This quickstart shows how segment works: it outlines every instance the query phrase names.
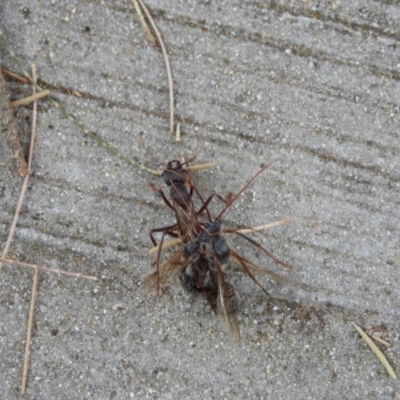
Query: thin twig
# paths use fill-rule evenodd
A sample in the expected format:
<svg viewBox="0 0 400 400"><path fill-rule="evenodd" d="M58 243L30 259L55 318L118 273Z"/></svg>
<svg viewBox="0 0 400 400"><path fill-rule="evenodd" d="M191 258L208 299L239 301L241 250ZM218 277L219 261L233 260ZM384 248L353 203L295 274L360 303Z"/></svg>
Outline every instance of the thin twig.
<svg viewBox="0 0 400 400"><path fill-rule="evenodd" d="M37 269L45 271L62 275L70 276L78 278L86 279L94 281L98 281L98 278L94 276L90 276L79 273L70 272L58 269L54 269L46 267L33 264L26 263L9 259L5 258L0 258L0 262L8 263L14 265L31 268L37 268Z"/></svg>
<svg viewBox="0 0 400 400"><path fill-rule="evenodd" d="M135 9L139 19L144 29L146 36L153 46L155 48L159 51L159 47L148 26L142 13L139 5L136 0L132 0Z"/></svg>
<svg viewBox="0 0 400 400"><path fill-rule="evenodd" d="M169 90L170 106L170 132L173 133L174 131L174 106L173 85L172 76L168 56L163 40L159 31L147 8L142 0L137 0L144 11L157 37L161 47L165 62L167 71L168 79Z"/></svg>
<svg viewBox="0 0 400 400"><path fill-rule="evenodd" d="M29 178L31 171L31 167L33 152L34 145L35 141L36 121L36 102L34 102L34 111L32 123L32 132L30 144L30 151L29 155L27 171L27 175L25 176L23 184L18 202L14 217L10 230L9 235L2 253L2 258L5 258L8 252L13 238L15 233L15 231L19 216L25 196L27 190ZM34 89L35 91L35 84L37 83L33 79ZM0 272L2 268L2 263L0 260Z"/></svg>
<svg viewBox="0 0 400 400"><path fill-rule="evenodd" d="M263 230L269 229L274 227L288 224L291 221L288 219L285 219L277 221L270 223L269 223L252 228L246 228L240 229L235 232L237 232L245 234Z"/></svg>
<svg viewBox="0 0 400 400"><path fill-rule="evenodd" d="M28 183L31 172L31 168L34 146L35 142L36 128L36 115L37 113L36 100L33 105L32 130L28 162L28 174L25 176L19 199L7 241L4 250L3 250L1 258L5 258L9 250L11 243L14 236L16 227L22 206L28 186ZM2 262L0 260L0 271L2 267ZM35 84L34 86L34 92L36 91ZM36 84L35 80L32 81Z"/></svg>
<svg viewBox="0 0 400 400"><path fill-rule="evenodd" d="M374 339L374 340L379 342L387 347L390 347L391 346L390 343L389 343L385 340L374 334L370 336Z"/></svg>
<svg viewBox="0 0 400 400"><path fill-rule="evenodd" d="M30 347L32 329L35 303L36 299L38 278L39 272L38 268L35 268L32 286L31 300L29 314L26 339L25 348L24 360L22 381L21 388L21 395L25 394L27 377L29 363Z"/></svg>
<svg viewBox="0 0 400 400"><path fill-rule="evenodd" d="M27 164L22 148L16 124L14 118L14 113L11 107L5 81L3 76L1 73L0 76L0 128L5 134L7 144L10 150L12 160L13 170L18 173L21 177L25 177L28 173Z"/></svg>
<svg viewBox="0 0 400 400"><path fill-rule="evenodd" d="M372 351L377 357L382 364L386 369L392 379L396 380L398 378L397 377L394 371L388 361L384 355L363 330L353 322L351 320L351 323Z"/></svg>
<svg viewBox="0 0 400 400"><path fill-rule="evenodd" d="M51 93L50 92L49 90L45 90L41 92L40 92L25 98L20 99L13 101L10 102L11 107L15 107L28 104L47 96Z"/></svg>
<svg viewBox="0 0 400 400"><path fill-rule="evenodd" d="M38 276L39 270L35 267L33 283L32 286L31 300L28 321L26 341L25 345L25 349L23 371L21 389L21 394L24 394L26 389L26 384L29 362L30 347L32 327L34 315L34 311L37 289ZM28 163L28 174L24 181L24 185L28 183L29 176L31 172L31 165L35 138L37 114L37 102L36 99L33 103L32 120L30 151ZM32 66L32 73L33 81L36 82L36 67L34 63ZM36 93L36 89L34 84L32 90L34 96Z"/></svg>
<svg viewBox="0 0 400 400"><path fill-rule="evenodd" d="M33 156L33 152L35 143L36 135L36 131L37 109L37 103L35 99L33 103L32 121L32 125L31 136L29 152L28 163L28 175L25 179L24 182L25 187L26 185L25 191L27 188L28 181L31 173L31 168ZM34 82L33 89L33 98L36 94L36 66L34 63L32 66L33 84Z"/></svg>
<svg viewBox="0 0 400 400"><path fill-rule="evenodd" d="M24 84L29 84L29 80L17 74L2 67L1 70L2 74L11 77L17 81Z"/></svg>

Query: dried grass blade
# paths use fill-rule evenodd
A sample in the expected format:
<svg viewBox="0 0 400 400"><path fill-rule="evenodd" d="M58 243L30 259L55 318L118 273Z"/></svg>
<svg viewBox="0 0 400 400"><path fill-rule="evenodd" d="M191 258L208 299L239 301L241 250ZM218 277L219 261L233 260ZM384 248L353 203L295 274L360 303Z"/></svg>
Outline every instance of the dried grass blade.
<svg viewBox="0 0 400 400"><path fill-rule="evenodd" d="M35 268L33 280L31 298L29 314L28 320L27 333L25 347L24 361L23 370L22 382L21 387L21 395L25 394L28 369L29 363L30 347L32 327L33 323L35 303L36 299L38 278L39 273L39 269Z"/></svg>
<svg viewBox="0 0 400 400"><path fill-rule="evenodd" d="M154 48L159 49L159 47L148 26L142 13L139 5L136 0L132 0L133 5L135 9L139 19L144 29L146 35L149 41L150 41Z"/></svg>
<svg viewBox="0 0 400 400"><path fill-rule="evenodd" d="M358 326L353 322L351 320L351 323L372 351L374 353L385 368L392 379L397 380L397 376L388 361L385 356L373 342L365 332Z"/></svg>
<svg viewBox="0 0 400 400"><path fill-rule="evenodd" d="M35 267L33 283L32 286L31 300L28 320L27 333L25 348L23 371L22 381L21 388L21 394L24 394L26 389L26 383L28 370L30 349L31 335L33 322L35 302L36 298L38 277L39 270ZM30 147L30 151L28 163L28 174L24 181L25 190L27 189L27 185L29 177L31 170L31 166L35 136L36 129L37 109L37 104L36 99L33 103L32 121L31 138ZM33 63L32 68L32 74L34 82L36 82L36 67ZM37 94L36 93L36 89L33 84L33 95Z"/></svg>
<svg viewBox="0 0 400 400"><path fill-rule="evenodd" d="M31 268L42 270L48 272L55 273L60 275L64 275L79 278L86 279L94 281L98 281L98 278L94 276L88 276L81 273L70 272L58 269L54 269L46 267L33 264L26 263L9 259L4 258L0 258L0 262L8 263L14 265Z"/></svg>
<svg viewBox="0 0 400 400"><path fill-rule="evenodd" d="M269 223L251 228L249 228L239 229L237 232L245 234L263 230L272 228L273 227L284 225L289 223L291 221L288 219L285 219L277 221L270 223Z"/></svg>
<svg viewBox="0 0 400 400"><path fill-rule="evenodd" d="M173 133L174 131L174 105L173 86L172 75L168 56L163 40L159 31L151 15L142 0L138 0L141 7L144 11L153 29L156 34L158 40L161 47L166 66L167 72L169 89L170 105L170 132Z"/></svg>
<svg viewBox="0 0 400 400"><path fill-rule="evenodd" d="M387 347L390 347L391 346L390 343L389 343L383 339L378 336L374 334L374 335L371 336L374 340L379 342Z"/></svg>

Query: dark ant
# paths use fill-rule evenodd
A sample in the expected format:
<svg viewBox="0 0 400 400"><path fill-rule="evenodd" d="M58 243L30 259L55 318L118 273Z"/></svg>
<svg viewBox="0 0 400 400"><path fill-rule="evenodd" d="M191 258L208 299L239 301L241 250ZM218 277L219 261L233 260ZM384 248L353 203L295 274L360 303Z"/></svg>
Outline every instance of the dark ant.
<svg viewBox="0 0 400 400"><path fill-rule="evenodd" d="M238 306L238 297L233 288L226 280L222 268L231 261L235 262L263 291L266 295L270 297L268 292L258 281L251 270L268 273L272 276L276 275L243 258L235 251L229 247L222 233L236 233L254 245L278 263L291 269L291 266L279 260L257 242L235 229L221 231L220 218L241 194L271 163L264 167L250 179L242 189L234 196L229 196L225 201L221 196L213 194L205 202L195 187L190 181L190 192L186 186L188 182L186 172L179 161L171 161L163 175L164 182L171 187L170 193L172 205L166 198L162 190L158 190L167 205L175 211L177 223L169 227L152 230L151 234L155 232L163 232L156 262L160 260L161 245L166 234L175 237L180 237L184 245L161 265L157 265L157 271L148 277L148 282L152 285L156 284L158 294L159 285L165 283L174 276L178 276L183 288L191 292L198 291L204 294L213 309L217 311L222 317L233 341L238 343L240 335L236 313ZM223 201L226 205L216 218L212 221L208 209L208 204L214 196ZM192 198L195 191L202 203L201 208L196 213ZM204 210L207 214L208 222L199 222L198 217ZM283 310L278 301L275 302ZM155 245L155 240L151 239Z"/></svg>
<svg viewBox="0 0 400 400"><path fill-rule="evenodd" d="M272 163L269 163L253 176L235 196L228 196L228 200L226 201L226 205L216 218L212 221L203 224L204 228L195 240L186 244L183 253L184 257L187 258L199 251L202 243L207 243L211 240L213 255L214 253L220 265L224 265L228 263L230 257L232 257L260 288L267 294L264 288L259 283L246 265L247 264L253 266L254 264L243 258L236 252L230 249L221 233L235 233L251 243L279 264L291 269L292 266L281 261L268 251L256 241L250 238L236 229L232 229L221 232L221 225L220 220L222 216L235 201L246 189L263 171L269 167Z"/></svg>
<svg viewBox="0 0 400 400"><path fill-rule="evenodd" d="M157 189L153 184L149 184L153 190L160 194L165 204L174 211L177 223L167 227L152 229L150 232L150 237L154 245L157 245L156 239L155 241L153 234L159 232L164 233L161 239L160 248L166 234L172 237L180 237L184 243L188 242L199 233L195 222L192 217L196 215L196 213L192 199L194 187L190 185L190 192L187 187L188 181L187 170L182 167L193 159L185 163L181 163L177 160L170 161L167 165L167 169L163 171L162 176L165 184L170 187L170 191L171 203L166 197L162 189Z"/></svg>
<svg viewBox="0 0 400 400"><path fill-rule="evenodd" d="M165 204L175 212L176 224L161 228L152 229L149 236L156 247L157 243L153 235L155 233L162 233L155 263L158 272L160 268L160 261L162 246L166 235L176 238L180 238L183 243L188 243L196 239L202 230L201 223L198 218L204 211L210 221L211 218L208 209L208 205L214 196L225 202L218 194L212 194L205 202L197 189L192 183L187 171L183 166L194 160L195 156L189 160L183 163L177 160L173 160L168 162L166 170L163 171L162 176L164 183L170 187L170 195L171 201L168 200L162 189L158 189L153 184L149 184L153 190L160 194ZM193 201L193 196L195 192L202 204L200 209L196 211ZM160 291L157 283L157 293Z"/></svg>
<svg viewBox="0 0 400 400"><path fill-rule="evenodd" d="M162 177L165 184L170 187L170 191L171 203L166 197L162 189L158 189L153 184L149 184L153 190L160 194L164 202L175 214L177 224L167 227L152 229L150 232L150 237L154 245L157 245L156 241L153 236L154 233L163 232L163 236L168 235L172 237L180 237L183 243L187 243L195 239L201 230L197 217L205 211L211 220L207 207L209 203L215 195L211 195L205 202L201 195L191 181L187 171L183 166L194 159L194 157L183 163L177 160L168 162L166 170L163 170ZM193 200L194 191L199 198L202 204L200 210L196 212ZM160 247L164 238L162 236Z"/></svg>
<svg viewBox="0 0 400 400"><path fill-rule="evenodd" d="M229 261L230 249L224 237L219 234L220 230L220 222L217 220L215 220L210 222L204 223L204 228L205 230L200 233L197 239L185 245L183 253L183 257L186 259L190 257L193 254L199 251L201 245L207 243L211 241L212 246L212 250L219 262L223 265L228 264Z"/></svg>

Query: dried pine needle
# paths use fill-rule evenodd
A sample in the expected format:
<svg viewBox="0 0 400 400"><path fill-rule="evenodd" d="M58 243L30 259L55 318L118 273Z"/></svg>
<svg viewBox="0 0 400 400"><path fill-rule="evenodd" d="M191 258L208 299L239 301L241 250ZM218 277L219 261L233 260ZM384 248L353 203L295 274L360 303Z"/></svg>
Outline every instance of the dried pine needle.
<svg viewBox="0 0 400 400"><path fill-rule="evenodd" d="M392 379L397 380L397 377L394 371L388 361L384 355L365 332L358 326L353 322L351 320L351 323L372 351L377 357L382 364L386 369Z"/></svg>
<svg viewBox="0 0 400 400"><path fill-rule="evenodd" d="M379 342L387 347L390 347L390 343L389 343L383 339L378 336L374 334L370 336L374 339L374 340Z"/></svg>
<svg viewBox="0 0 400 400"><path fill-rule="evenodd" d="M139 19L144 29L146 35L148 39L151 43L155 49L159 49L159 47L148 26L143 15L140 7L137 1L136 0L132 0L135 9Z"/></svg>

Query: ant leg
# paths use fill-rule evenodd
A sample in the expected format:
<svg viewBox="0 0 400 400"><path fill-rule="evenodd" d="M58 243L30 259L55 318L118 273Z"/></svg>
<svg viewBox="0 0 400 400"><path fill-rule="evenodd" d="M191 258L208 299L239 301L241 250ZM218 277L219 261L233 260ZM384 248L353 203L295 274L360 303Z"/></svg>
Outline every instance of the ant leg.
<svg viewBox="0 0 400 400"><path fill-rule="evenodd" d="M160 282L160 272L159 274L160 268L160 264L161 252L164 239L167 234L171 234L172 233L167 230L164 230L161 238L159 247L157 252L157 256L155 261L156 267L156 271L157 281L156 285L157 289L156 290L157 294L157 298L159 296Z"/></svg>
<svg viewBox="0 0 400 400"><path fill-rule="evenodd" d="M174 208L169 201L162 190L162 189L157 188L156 186L151 183L149 183L149 185L153 191L157 192L162 198L164 202L167 206L173 210L174 210Z"/></svg>
<svg viewBox="0 0 400 400"><path fill-rule="evenodd" d="M150 233L150 237L152 242L154 246L157 246L157 243L154 237L153 236L154 233L163 232L167 232L165 233L174 238L175 238L179 237L177 233L173 232L177 227L177 223L173 225L161 228L156 228L151 230Z"/></svg>
<svg viewBox="0 0 400 400"><path fill-rule="evenodd" d="M256 247L262 251L268 256L274 260L277 263L287 268L292 269L293 269L293 266L284 262L280 260L262 246L261 244L245 235L243 233L236 231L232 231L232 232L237 234L242 237L248 241Z"/></svg>
<svg viewBox="0 0 400 400"><path fill-rule="evenodd" d="M260 287L260 289L264 292L266 296L270 298L281 311L288 315L289 314L283 306L280 301L272 297L268 292L259 282L250 270L246 263L246 260L239 255L236 251L232 250L231 251L232 255L238 262L240 266L243 270L253 281L256 285Z"/></svg>
<svg viewBox="0 0 400 400"><path fill-rule="evenodd" d="M200 198L203 203L202 207L198 210L197 214L201 214L204 211L206 211L208 215L210 221L211 221L211 217L209 213L208 206L211 201L214 197L218 198L219 200L225 204L226 204L226 200L221 196L215 193L209 196L205 202L201 197L200 194L196 192Z"/></svg>
<svg viewBox="0 0 400 400"><path fill-rule="evenodd" d="M272 164L272 162L271 162L265 166L252 177L242 188L237 194L229 199L226 206L215 219L219 220L226 211L247 188L258 176Z"/></svg>

